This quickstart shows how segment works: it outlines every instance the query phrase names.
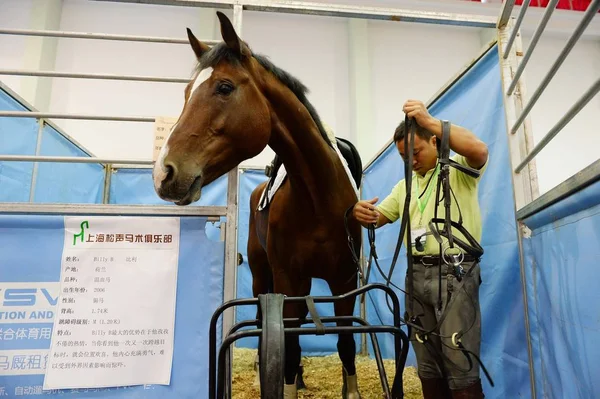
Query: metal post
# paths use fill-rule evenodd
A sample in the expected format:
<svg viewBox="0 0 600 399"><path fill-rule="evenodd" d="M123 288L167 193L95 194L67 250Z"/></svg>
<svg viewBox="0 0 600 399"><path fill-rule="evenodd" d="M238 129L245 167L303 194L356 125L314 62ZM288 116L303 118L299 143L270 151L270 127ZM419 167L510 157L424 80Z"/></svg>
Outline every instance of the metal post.
<svg viewBox="0 0 600 399"><path fill-rule="evenodd" d="M105 204L109 204L110 200L110 192L112 173L112 164L106 164L105 167L105 177L103 189L103 196L102 203Z"/></svg>
<svg viewBox="0 0 600 399"><path fill-rule="evenodd" d="M363 277L366 276L367 263L364 252L364 243L361 239L360 253L359 251L360 272ZM367 320L367 293L366 292L362 295L362 299L359 301L360 311L360 317L365 320ZM367 338L366 334L361 334L360 350L360 354L364 356L368 356L368 351L367 344L368 346ZM358 200L360 201L362 197L363 186L362 184L358 191ZM363 279L359 277L358 282L359 288L363 286L362 283ZM369 282L365 280L365 284L369 284ZM363 236L361 228L361 238Z"/></svg>
<svg viewBox="0 0 600 399"><path fill-rule="evenodd" d="M529 187L531 194L531 201L535 200L539 195L539 181L537 172L536 161L534 160L528 164L529 182L528 188ZM523 139L525 151L530 151L530 149L534 147L535 143L533 136L533 131L531 118L526 118L523 124ZM526 82L526 74L525 72L519 81L518 89L519 95L517 101L520 112L522 113L523 105L528 98ZM518 60L523 57L522 39L520 34L518 34L515 40L514 46L516 51L515 56L518 65Z"/></svg>
<svg viewBox="0 0 600 399"><path fill-rule="evenodd" d="M518 57L513 51L506 60L503 56L505 47L512 27L512 21L507 26L499 30L499 44L500 62L502 83L504 88L509 84L512 74L518 63ZM514 188L515 202L518 210L533 200L533 191L531 187L531 180L529 174L529 170L524 170L521 174L512 173ZM518 130L517 134L508 134L508 141L511 160L513 170L529 151L528 144L523 128ZM504 90L503 96L506 115L506 125L508 130L511 126L522 108L523 97L519 96L508 96Z"/></svg>
<svg viewBox="0 0 600 399"><path fill-rule="evenodd" d="M35 190L37 179L38 169L39 165L38 162L34 162L33 166L31 183L30 187L30 191L29 202L34 202L35 194ZM38 124L39 124L37 137L36 141L36 145L35 156L39 156L41 149L42 140L43 134L43 130L46 122L42 119L38 119Z"/></svg>
<svg viewBox="0 0 600 399"><path fill-rule="evenodd" d="M497 23L497 28L501 28L505 26L508 22L510 18L515 4L515 0L506 0L503 2L503 6Z"/></svg>
<svg viewBox="0 0 600 399"><path fill-rule="evenodd" d="M537 28L536 29L529 45L529 47L520 64L513 78L513 80L509 86L507 92L508 95L511 95L514 89L536 46L559 0L551 0L547 6L543 16Z"/></svg>
<svg viewBox="0 0 600 399"><path fill-rule="evenodd" d="M527 141L523 129L514 135L508 132L512 123L516 118L517 112L522 106L522 99L518 96L508 96L505 89L503 94L510 160L513 167L527 152ZM530 374L530 380L532 397L536 398L535 376L533 358L531 339L525 271L525 262L522 243L523 237L522 226L515 217L515 221L517 228L516 232L518 245L524 312ZM498 30L499 37L498 44L500 66L503 89L509 84L514 68L517 64L517 55L513 52L507 57L503 57L513 25L510 21L507 25ZM522 174L511 173L515 206L515 212L531 201L533 196L533 191L530 178L529 169L525 169ZM520 38L518 38L517 45L520 45Z"/></svg>
<svg viewBox="0 0 600 399"><path fill-rule="evenodd" d="M521 7L518 17L514 26L505 51L504 58L506 58L510 52L515 38L518 32L519 32L520 26L524 18L527 9L530 4L531 0L526 0Z"/></svg>
<svg viewBox="0 0 600 399"><path fill-rule="evenodd" d="M570 121L574 117L578 114L581 109L585 107L590 100L600 91L600 77L567 112L550 130L540 141L515 169L515 172L518 173L548 144Z"/></svg>
<svg viewBox="0 0 600 399"><path fill-rule="evenodd" d="M225 226L226 230L225 247L224 291L224 296L223 301L225 302L236 298L237 280L237 241L238 213L239 167L235 166L228 174L227 207L227 218ZM224 313L222 327L223 336L229 331L234 324L235 320L235 314L231 308ZM235 5L233 18L234 24L237 33L241 38L242 14L242 5Z"/></svg>
<svg viewBox="0 0 600 399"><path fill-rule="evenodd" d="M239 165L236 165L228 174L227 207L227 213L225 243L224 287L224 302L235 299L237 296L238 236L238 206L239 184ZM233 307L223 312L222 333L222 340L235 323L235 313ZM233 9L233 20L232 22L238 36L242 38L242 5L236 4ZM233 360L233 351L229 351L227 366L228 370L227 374L231 375ZM231 398L232 385L232 379L228 377L225 388Z"/></svg>
<svg viewBox="0 0 600 399"><path fill-rule="evenodd" d="M600 9L600 0L594 0L588 7L581 20L556 60L538 87L532 95L530 99L512 128L512 134L516 131L527 116L560 67L587 27Z"/></svg>

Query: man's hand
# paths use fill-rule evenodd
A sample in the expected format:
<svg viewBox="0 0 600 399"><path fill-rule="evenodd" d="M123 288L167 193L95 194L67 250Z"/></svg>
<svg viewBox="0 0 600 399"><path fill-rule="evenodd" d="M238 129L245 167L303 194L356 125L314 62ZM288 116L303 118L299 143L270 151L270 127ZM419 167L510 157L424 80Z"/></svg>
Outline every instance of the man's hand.
<svg viewBox="0 0 600 399"><path fill-rule="evenodd" d="M420 101L416 100L409 100L405 102L403 108L403 112L409 117L413 117L420 126L425 128L432 123L434 119L429 113L424 103Z"/></svg>
<svg viewBox="0 0 600 399"><path fill-rule="evenodd" d="M486 144L479 139L475 134L465 128L451 123L449 145L451 150L465 157L468 164L475 169L479 169L487 162L488 156L488 150ZM403 110L407 116L414 118L418 125L435 135L438 139L442 139L442 129L440 120L430 115L425 105L421 101L415 100L409 100L404 103Z"/></svg>
<svg viewBox="0 0 600 399"><path fill-rule="evenodd" d="M377 223L379 218L380 214L376 209L374 205L378 200L378 196L370 200L362 200L357 202L354 207L352 213L354 218L360 223L364 226L370 224Z"/></svg>

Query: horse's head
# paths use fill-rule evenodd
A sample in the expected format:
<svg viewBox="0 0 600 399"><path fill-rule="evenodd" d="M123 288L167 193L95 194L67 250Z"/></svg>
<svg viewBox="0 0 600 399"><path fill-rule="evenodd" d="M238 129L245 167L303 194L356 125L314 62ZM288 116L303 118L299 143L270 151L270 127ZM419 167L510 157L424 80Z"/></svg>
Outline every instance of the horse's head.
<svg viewBox="0 0 600 399"><path fill-rule="evenodd" d="M187 32L190 44L198 60L198 67L194 77L185 89L185 102L182 112L163 146L153 170L154 189L162 199L184 206L200 199L202 188L227 172L244 160L259 154L268 144L271 131L270 109L267 102L258 87L253 72L256 65L249 48L238 36L230 21L224 14L217 12L220 22L223 42L211 48L197 39L188 28Z"/></svg>

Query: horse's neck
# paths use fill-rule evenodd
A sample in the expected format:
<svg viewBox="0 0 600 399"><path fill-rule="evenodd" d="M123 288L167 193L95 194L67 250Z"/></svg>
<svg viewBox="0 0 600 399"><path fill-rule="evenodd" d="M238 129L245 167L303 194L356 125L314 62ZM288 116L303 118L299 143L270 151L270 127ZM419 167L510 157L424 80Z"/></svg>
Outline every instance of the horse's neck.
<svg viewBox="0 0 600 399"><path fill-rule="evenodd" d="M332 187L339 181L338 164L333 149L326 143L308 111L294 95L289 95L285 89L274 89L269 91L268 96L272 109L273 128L269 145L280 157L285 167L293 191L299 194L293 196L299 199L304 197L298 191L306 191L310 197L314 208L318 209L320 205L326 203Z"/></svg>

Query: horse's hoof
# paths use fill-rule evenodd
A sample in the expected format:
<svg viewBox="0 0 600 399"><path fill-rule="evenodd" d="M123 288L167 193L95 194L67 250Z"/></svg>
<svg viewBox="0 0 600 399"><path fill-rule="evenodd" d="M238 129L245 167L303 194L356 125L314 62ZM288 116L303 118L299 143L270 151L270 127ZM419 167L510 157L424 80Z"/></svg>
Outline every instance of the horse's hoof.
<svg viewBox="0 0 600 399"><path fill-rule="evenodd" d="M297 399L297 392L296 383L292 384L285 384L284 387L284 394L283 398L286 399Z"/></svg>
<svg viewBox="0 0 600 399"><path fill-rule="evenodd" d="M300 366L299 369L297 376L296 383L297 390L302 390L306 389L306 386L303 379L303 366Z"/></svg>
<svg viewBox="0 0 600 399"><path fill-rule="evenodd" d="M254 364L255 378L253 384L254 387L260 387L260 369L259 364L256 360Z"/></svg>
<svg viewBox="0 0 600 399"><path fill-rule="evenodd" d="M255 378L253 384L254 387L260 387L260 376L258 372L255 374Z"/></svg>
<svg viewBox="0 0 600 399"><path fill-rule="evenodd" d="M347 372L343 368L343 378L342 399L362 399L358 390L357 376L356 374L351 376L347 375Z"/></svg>

